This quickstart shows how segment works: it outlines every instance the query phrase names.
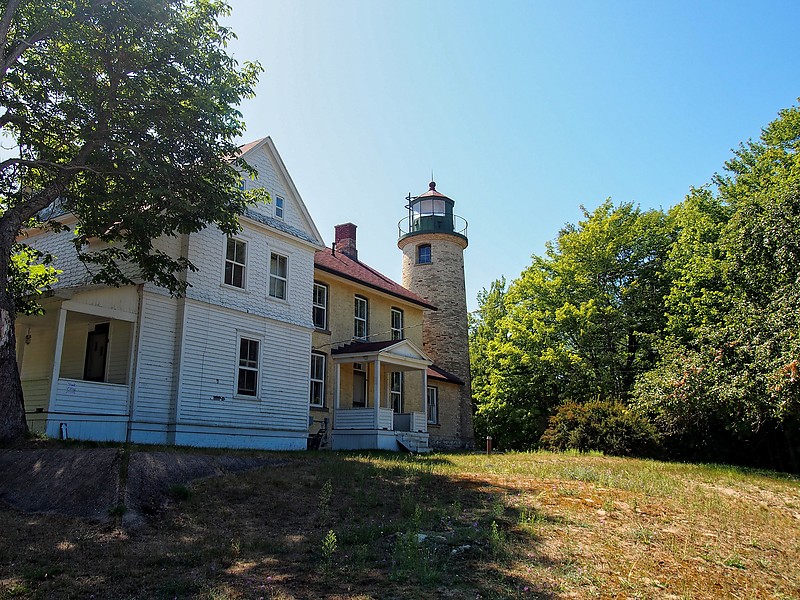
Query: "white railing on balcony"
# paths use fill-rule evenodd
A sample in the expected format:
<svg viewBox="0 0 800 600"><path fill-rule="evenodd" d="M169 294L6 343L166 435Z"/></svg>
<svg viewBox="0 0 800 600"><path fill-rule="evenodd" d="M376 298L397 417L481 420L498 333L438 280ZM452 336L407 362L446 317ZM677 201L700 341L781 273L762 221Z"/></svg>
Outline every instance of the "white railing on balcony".
<svg viewBox="0 0 800 600"><path fill-rule="evenodd" d="M375 409L371 407L365 408L337 409L335 414L334 429L378 429L393 430L393 409L385 408L379 408L378 426L375 425Z"/></svg>

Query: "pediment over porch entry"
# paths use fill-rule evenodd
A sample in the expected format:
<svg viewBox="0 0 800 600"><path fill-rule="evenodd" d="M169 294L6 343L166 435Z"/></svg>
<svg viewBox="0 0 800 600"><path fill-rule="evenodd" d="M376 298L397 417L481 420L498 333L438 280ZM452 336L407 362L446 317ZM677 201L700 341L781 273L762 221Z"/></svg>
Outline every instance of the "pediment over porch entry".
<svg viewBox="0 0 800 600"><path fill-rule="evenodd" d="M376 342L364 342L356 341L332 350L331 352L333 364L362 363L368 363L378 361L392 366L392 370L398 371L407 370L419 370L426 369L433 361L418 347L408 340L391 340Z"/></svg>

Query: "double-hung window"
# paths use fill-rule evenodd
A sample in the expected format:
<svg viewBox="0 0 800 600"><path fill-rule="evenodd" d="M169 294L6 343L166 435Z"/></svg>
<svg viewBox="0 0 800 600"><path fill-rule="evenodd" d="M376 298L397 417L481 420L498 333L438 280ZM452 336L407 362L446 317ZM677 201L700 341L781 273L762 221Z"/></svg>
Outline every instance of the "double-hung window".
<svg viewBox="0 0 800 600"><path fill-rule="evenodd" d="M272 252L270 259L269 296L274 298L283 299L287 299L288 263L288 257Z"/></svg>
<svg viewBox="0 0 800 600"><path fill-rule="evenodd" d="M231 286L244 289L245 285L246 253L247 255L246 242L233 238L227 238L224 279L224 283Z"/></svg>
<svg viewBox="0 0 800 600"><path fill-rule="evenodd" d="M391 378L390 393L392 408L395 413L402 413L403 385L403 373L399 371L397 372L391 372Z"/></svg>
<svg viewBox="0 0 800 600"><path fill-rule="evenodd" d="M403 311L396 308L391 308L391 340L402 340L404 336L403 333Z"/></svg>
<svg viewBox="0 0 800 600"><path fill-rule="evenodd" d="M438 424L438 388L430 386L427 389L427 422L431 424Z"/></svg>
<svg viewBox="0 0 800 600"><path fill-rule="evenodd" d="M259 340L242 337L239 337L239 343L237 384L236 393L241 396L258 397L260 354L260 344Z"/></svg>
<svg viewBox="0 0 800 600"><path fill-rule="evenodd" d="M366 339L368 334L368 303L367 299L360 296L355 296L354 311L354 338L359 339Z"/></svg>
<svg viewBox="0 0 800 600"><path fill-rule="evenodd" d="M316 407L323 407L325 403L325 369L326 355L321 353L312 352L311 357L310 382L310 405Z"/></svg>
<svg viewBox="0 0 800 600"><path fill-rule="evenodd" d="M284 212L285 202L284 198L277 196L275 199L275 217L282 220L284 219Z"/></svg>
<svg viewBox="0 0 800 600"><path fill-rule="evenodd" d="M328 286L315 282L313 289L312 307L313 317L313 321L315 328L324 330L327 326L327 312Z"/></svg>

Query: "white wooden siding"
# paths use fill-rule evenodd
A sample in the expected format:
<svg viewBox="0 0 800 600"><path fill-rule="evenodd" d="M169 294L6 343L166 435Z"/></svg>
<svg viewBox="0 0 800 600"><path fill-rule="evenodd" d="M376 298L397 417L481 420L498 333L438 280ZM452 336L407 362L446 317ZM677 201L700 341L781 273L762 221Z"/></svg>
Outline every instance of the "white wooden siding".
<svg viewBox="0 0 800 600"><path fill-rule="evenodd" d="M133 420L151 423L162 423L166 425L170 419L172 402L175 396L175 384L177 376L177 367L175 357L178 330L177 317L178 300L165 296L144 292L140 318L139 349L137 370L138 376L133 407Z"/></svg>
<svg viewBox="0 0 800 600"><path fill-rule="evenodd" d="M189 259L200 269L186 277L191 285L185 297L207 303L223 306L243 312L288 322L312 329L311 302L314 277L314 249L304 244L272 234L269 230L243 223L243 231L236 237L247 242L246 277L246 290L223 285L224 258L226 237L214 226L189 236ZM270 252L275 252L288 257L287 299L281 301L268 296Z"/></svg>
<svg viewBox="0 0 800 600"><path fill-rule="evenodd" d="M130 361L129 353L130 355L131 334L133 327L133 323L122 321L112 320L110 324L109 339L109 345L106 377L106 381L110 383L123 384L127 384Z"/></svg>
<svg viewBox="0 0 800 600"><path fill-rule="evenodd" d="M184 357L178 413L178 423L185 425L189 423L226 426L241 426L294 431L307 430L311 333L305 329L264 318L187 300ZM236 397L236 384L238 353L237 334L260 340L259 398Z"/></svg>
<svg viewBox="0 0 800 600"><path fill-rule="evenodd" d="M54 327L49 326L31 326L31 340L30 344L25 345L21 371L21 377L22 381L49 378L52 374L56 332ZM18 326L16 332L16 338L24 340L27 330L27 326Z"/></svg>
<svg viewBox="0 0 800 600"><path fill-rule="evenodd" d="M80 317L76 313L68 312L65 325L60 370L60 378L82 379L84 374L87 338L89 329L89 324L87 320Z"/></svg>
<svg viewBox="0 0 800 600"><path fill-rule="evenodd" d="M30 430L37 433L44 433L46 425L47 412L49 407L50 383L50 377L44 377L46 378L22 380L22 384L26 416Z"/></svg>

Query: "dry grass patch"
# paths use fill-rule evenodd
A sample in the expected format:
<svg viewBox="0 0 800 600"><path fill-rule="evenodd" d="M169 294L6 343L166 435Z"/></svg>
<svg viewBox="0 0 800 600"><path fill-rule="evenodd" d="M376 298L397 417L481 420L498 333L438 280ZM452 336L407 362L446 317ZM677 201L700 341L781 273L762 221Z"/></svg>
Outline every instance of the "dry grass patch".
<svg viewBox="0 0 800 600"><path fill-rule="evenodd" d="M311 598L800 598L800 486L795 478L723 467L673 464L603 457L541 453L496 455L448 454L419 457L390 454L301 453L281 456L280 464L173 488L169 506L140 529L125 532L111 525L93 525L77 519L0 511L0 598L202 598L206 599Z"/></svg>

